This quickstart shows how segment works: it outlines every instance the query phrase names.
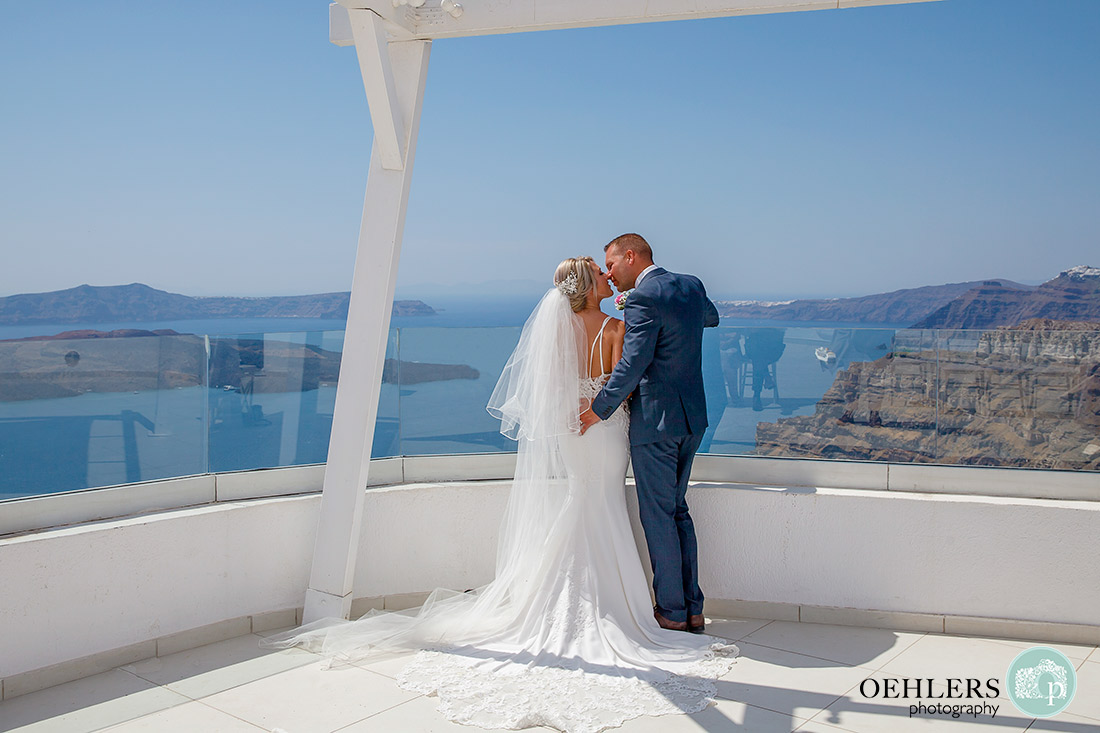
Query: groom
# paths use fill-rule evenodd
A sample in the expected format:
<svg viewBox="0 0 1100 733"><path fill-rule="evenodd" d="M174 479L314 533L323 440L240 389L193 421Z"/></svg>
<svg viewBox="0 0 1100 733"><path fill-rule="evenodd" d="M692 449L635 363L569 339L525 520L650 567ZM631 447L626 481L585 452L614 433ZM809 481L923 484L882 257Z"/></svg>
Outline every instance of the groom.
<svg viewBox="0 0 1100 733"><path fill-rule="evenodd" d="M630 395L630 443L641 516L654 574L655 618L663 628L701 633L704 629L703 596L698 583L697 542L685 495L692 463L707 425L701 362L702 328L718 326L719 315L698 277L671 273L653 264L652 251L646 240L637 234L623 234L605 246L607 275L621 293L627 293L624 312L626 329L622 357L589 409L581 414L582 431L608 417Z"/></svg>

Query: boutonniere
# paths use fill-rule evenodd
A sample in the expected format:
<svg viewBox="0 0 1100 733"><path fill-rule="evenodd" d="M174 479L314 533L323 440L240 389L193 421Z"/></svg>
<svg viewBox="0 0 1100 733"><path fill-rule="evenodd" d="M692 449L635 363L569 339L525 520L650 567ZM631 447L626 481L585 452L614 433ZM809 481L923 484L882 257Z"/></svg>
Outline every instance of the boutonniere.
<svg viewBox="0 0 1100 733"><path fill-rule="evenodd" d="M616 309L621 311L625 309L626 301L633 291L633 289L630 289L619 294L615 299L614 303Z"/></svg>

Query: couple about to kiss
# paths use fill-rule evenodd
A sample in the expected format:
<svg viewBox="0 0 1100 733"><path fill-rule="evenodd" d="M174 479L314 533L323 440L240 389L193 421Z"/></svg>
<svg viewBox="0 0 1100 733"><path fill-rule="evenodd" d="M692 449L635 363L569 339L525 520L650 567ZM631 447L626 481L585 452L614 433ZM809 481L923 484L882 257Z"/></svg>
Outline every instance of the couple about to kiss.
<svg viewBox="0 0 1100 733"><path fill-rule="evenodd" d="M702 329L718 325L719 316L698 277L669 272L653 264L651 246L638 234L622 234L605 247L606 272L590 257L568 258L557 267L551 286L530 316L489 400L488 411L501 420L501 432L518 442L516 470L500 531L494 580L466 593L437 588L421 607L399 612L372 612L356 621L324 620L269 639L265 646L300 645L346 663L382 650L416 651L396 680L401 688L438 697L440 713L454 722L495 730L545 726L572 733L597 733L637 717L698 712L714 701L717 679L730 670L739 651L734 644L704 634L703 595L699 587L696 537L685 497L692 462L707 425L701 363ZM626 508L626 469L632 459L640 513L653 571L653 604ZM618 288L623 321L603 315L599 303L612 295L610 282Z"/></svg>

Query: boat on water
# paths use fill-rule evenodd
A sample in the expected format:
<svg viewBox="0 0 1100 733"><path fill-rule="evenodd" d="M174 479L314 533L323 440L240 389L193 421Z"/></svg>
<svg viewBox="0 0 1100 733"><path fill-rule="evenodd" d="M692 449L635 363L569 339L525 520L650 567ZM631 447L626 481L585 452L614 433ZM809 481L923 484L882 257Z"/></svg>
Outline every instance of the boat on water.
<svg viewBox="0 0 1100 733"><path fill-rule="evenodd" d="M833 367L836 365L837 359L836 353L824 345L815 349L815 357L821 362L822 368Z"/></svg>

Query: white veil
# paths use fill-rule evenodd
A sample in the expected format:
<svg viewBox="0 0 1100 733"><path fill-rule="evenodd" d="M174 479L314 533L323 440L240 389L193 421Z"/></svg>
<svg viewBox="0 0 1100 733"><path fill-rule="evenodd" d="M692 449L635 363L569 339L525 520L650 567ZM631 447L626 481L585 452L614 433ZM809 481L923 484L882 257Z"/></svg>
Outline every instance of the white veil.
<svg viewBox="0 0 1100 733"><path fill-rule="evenodd" d="M583 367L582 356L586 337L583 324L570 307L569 299L556 288L551 288L542 298L523 328L518 344L505 366L487 406L487 410L502 421L500 431L505 436L523 443L579 432L579 381ZM569 399L575 394L578 400Z"/></svg>
<svg viewBox="0 0 1100 733"><path fill-rule="evenodd" d="M505 366L487 406L489 413L501 419L501 434L518 441L516 471L499 538L495 582L508 584L530 575L542 557L541 539L545 537L564 508L568 477L561 450L561 439L579 433L580 379L583 373L586 336L583 321L572 311L568 297L554 287L545 294L524 326L517 346Z"/></svg>
<svg viewBox="0 0 1100 733"><path fill-rule="evenodd" d="M495 580L475 591L463 593L444 589L435 590L421 608L398 612L372 612L352 623L328 618L265 640L262 646L280 648L297 645L345 660L360 658L374 649L409 649L444 644L472 644L488 638L507 637L525 618L539 584L531 583L545 557L545 540L568 507L568 481L560 442L579 433L580 382L586 338L583 321L572 312L568 298L555 287L545 294L525 324L517 346L503 370L486 409L501 420L501 434L518 441L516 473L499 534Z"/></svg>

